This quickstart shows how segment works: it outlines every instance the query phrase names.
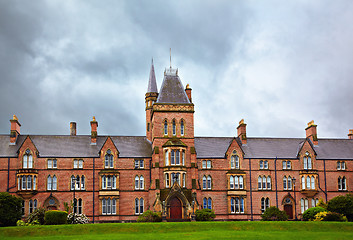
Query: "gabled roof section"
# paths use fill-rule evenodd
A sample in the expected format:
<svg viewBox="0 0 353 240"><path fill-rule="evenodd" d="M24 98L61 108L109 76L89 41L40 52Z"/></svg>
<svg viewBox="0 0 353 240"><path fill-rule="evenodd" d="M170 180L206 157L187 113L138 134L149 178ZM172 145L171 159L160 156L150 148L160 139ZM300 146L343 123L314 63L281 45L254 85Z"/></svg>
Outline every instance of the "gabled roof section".
<svg viewBox="0 0 353 240"><path fill-rule="evenodd" d="M24 135L19 135L17 140L17 144L15 145L10 145L10 135L0 135L0 157L17 157L18 154L17 153L19 148L23 143L26 138L26 136Z"/></svg>
<svg viewBox="0 0 353 240"><path fill-rule="evenodd" d="M149 81L147 92L148 93L158 93L158 91L156 81L155 72L154 68L153 59L152 60L151 68L150 72Z"/></svg>
<svg viewBox="0 0 353 240"><path fill-rule="evenodd" d="M304 146L307 141L308 143L314 152L316 156L317 154L317 153L314 147L314 145L311 140L310 138L306 138L305 141L301 142L299 145L297 153L297 157L299 158L299 154L302 150L302 149Z"/></svg>
<svg viewBox="0 0 353 240"><path fill-rule="evenodd" d="M353 159L353 140L351 139L318 139L318 145L314 146L315 151L317 152L317 156L316 159L333 159L337 160L342 159L342 160L347 159Z"/></svg>
<svg viewBox="0 0 353 240"><path fill-rule="evenodd" d="M120 154L119 153L119 158L124 157L133 157L146 158L150 158L152 155L152 145L150 141L148 141L146 137L142 136L112 136L111 139L112 139Z"/></svg>
<svg viewBox="0 0 353 240"><path fill-rule="evenodd" d="M181 81L178 75L177 70L172 69L168 69L168 71L166 70L162 85L158 96L157 103L177 103L186 104L190 103Z"/></svg>
<svg viewBox="0 0 353 240"><path fill-rule="evenodd" d="M164 147L172 147L177 146L186 147L188 146L179 139L177 138L171 138L173 139L169 139L163 146Z"/></svg>

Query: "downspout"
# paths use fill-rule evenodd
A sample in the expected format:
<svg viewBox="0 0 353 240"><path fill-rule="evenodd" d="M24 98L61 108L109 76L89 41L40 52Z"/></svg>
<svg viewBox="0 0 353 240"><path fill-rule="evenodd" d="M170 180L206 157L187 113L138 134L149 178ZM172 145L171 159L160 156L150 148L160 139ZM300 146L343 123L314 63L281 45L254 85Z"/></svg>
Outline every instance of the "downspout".
<svg viewBox="0 0 353 240"><path fill-rule="evenodd" d="M276 155L275 162L275 184L276 198L276 206L278 209L278 196L277 181L277 157Z"/></svg>
<svg viewBox="0 0 353 240"><path fill-rule="evenodd" d="M152 158L150 161L150 166L149 171L150 169L149 173L150 183L150 187L151 189L152 181L151 175L152 167Z"/></svg>
<svg viewBox="0 0 353 240"><path fill-rule="evenodd" d="M9 186L10 172L10 157L8 157L8 169L7 174L8 172L7 177L7 192L9 192Z"/></svg>
<svg viewBox="0 0 353 240"><path fill-rule="evenodd" d="M253 212L252 197L252 186L251 181L252 183L251 178L252 180L251 175L252 171L251 166L251 160L249 157L249 176L250 180L249 178L250 182L249 180L250 184L250 199L251 215L251 221L253 221Z"/></svg>
<svg viewBox="0 0 353 240"><path fill-rule="evenodd" d="M92 222L94 223L95 219L95 158L93 158L93 218Z"/></svg>
<svg viewBox="0 0 353 240"><path fill-rule="evenodd" d="M324 166L324 176L325 188L325 192L326 204L327 202L327 185L326 170L325 163L325 159L323 160Z"/></svg>

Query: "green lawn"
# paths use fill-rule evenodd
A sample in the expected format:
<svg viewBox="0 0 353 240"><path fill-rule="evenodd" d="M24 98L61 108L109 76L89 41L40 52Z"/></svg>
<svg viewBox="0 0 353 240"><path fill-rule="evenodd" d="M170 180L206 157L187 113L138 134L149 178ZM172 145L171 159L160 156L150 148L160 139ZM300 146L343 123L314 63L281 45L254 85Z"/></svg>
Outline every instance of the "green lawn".
<svg viewBox="0 0 353 240"><path fill-rule="evenodd" d="M184 222L182 223L129 223L107 224L67 225L45 226L19 227L12 227L0 228L0 239L23 239L27 240L34 239L82 239L86 240L95 239L141 239L145 240L152 239L237 239L291 239L295 240L310 239L318 239L322 240L329 239L353 239L353 223L313 222L190 222Z"/></svg>

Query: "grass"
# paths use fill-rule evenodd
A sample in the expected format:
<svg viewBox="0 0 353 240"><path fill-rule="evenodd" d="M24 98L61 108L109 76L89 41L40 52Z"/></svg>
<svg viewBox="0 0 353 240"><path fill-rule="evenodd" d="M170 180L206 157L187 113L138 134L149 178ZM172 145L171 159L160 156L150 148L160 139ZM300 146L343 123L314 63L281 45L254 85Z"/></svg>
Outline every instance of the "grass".
<svg viewBox="0 0 353 240"><path fill-rule="evenodd" d="M127 239L131 240L138 239L148 240L157 238L162 239L240 239L291 239L295 240L308 239L318 239L322 240L329 239L353 239L353 223L319 222L190 222L183 222L181 223L131 223L71 225L39 226L23 227L12 227L0 228L0 239L21 239L25 240L36 239L83 239L87 240L94 239Z"/></svg>

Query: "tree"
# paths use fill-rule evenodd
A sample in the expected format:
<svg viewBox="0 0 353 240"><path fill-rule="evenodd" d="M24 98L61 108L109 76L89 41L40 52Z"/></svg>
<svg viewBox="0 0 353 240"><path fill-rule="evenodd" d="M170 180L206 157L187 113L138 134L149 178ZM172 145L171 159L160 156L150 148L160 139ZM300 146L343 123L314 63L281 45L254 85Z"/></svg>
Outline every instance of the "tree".
<svg viewBox="0 0 353 240"><path fill-rule="evenodd" d="M353 221L353 194L347 194L344 196L339 196L335 197L328 202L327 210L333 212L339 213L344 215L347 217L348 221Z"/></svg>
<svg viewBox="0 0 353 240"><path fill-rule="evenodd" d="M0 226L15 226L17 221L21 219L22 213L22 199L9 194L9 193L5 192L1 192L0 195Z"/></svg>

